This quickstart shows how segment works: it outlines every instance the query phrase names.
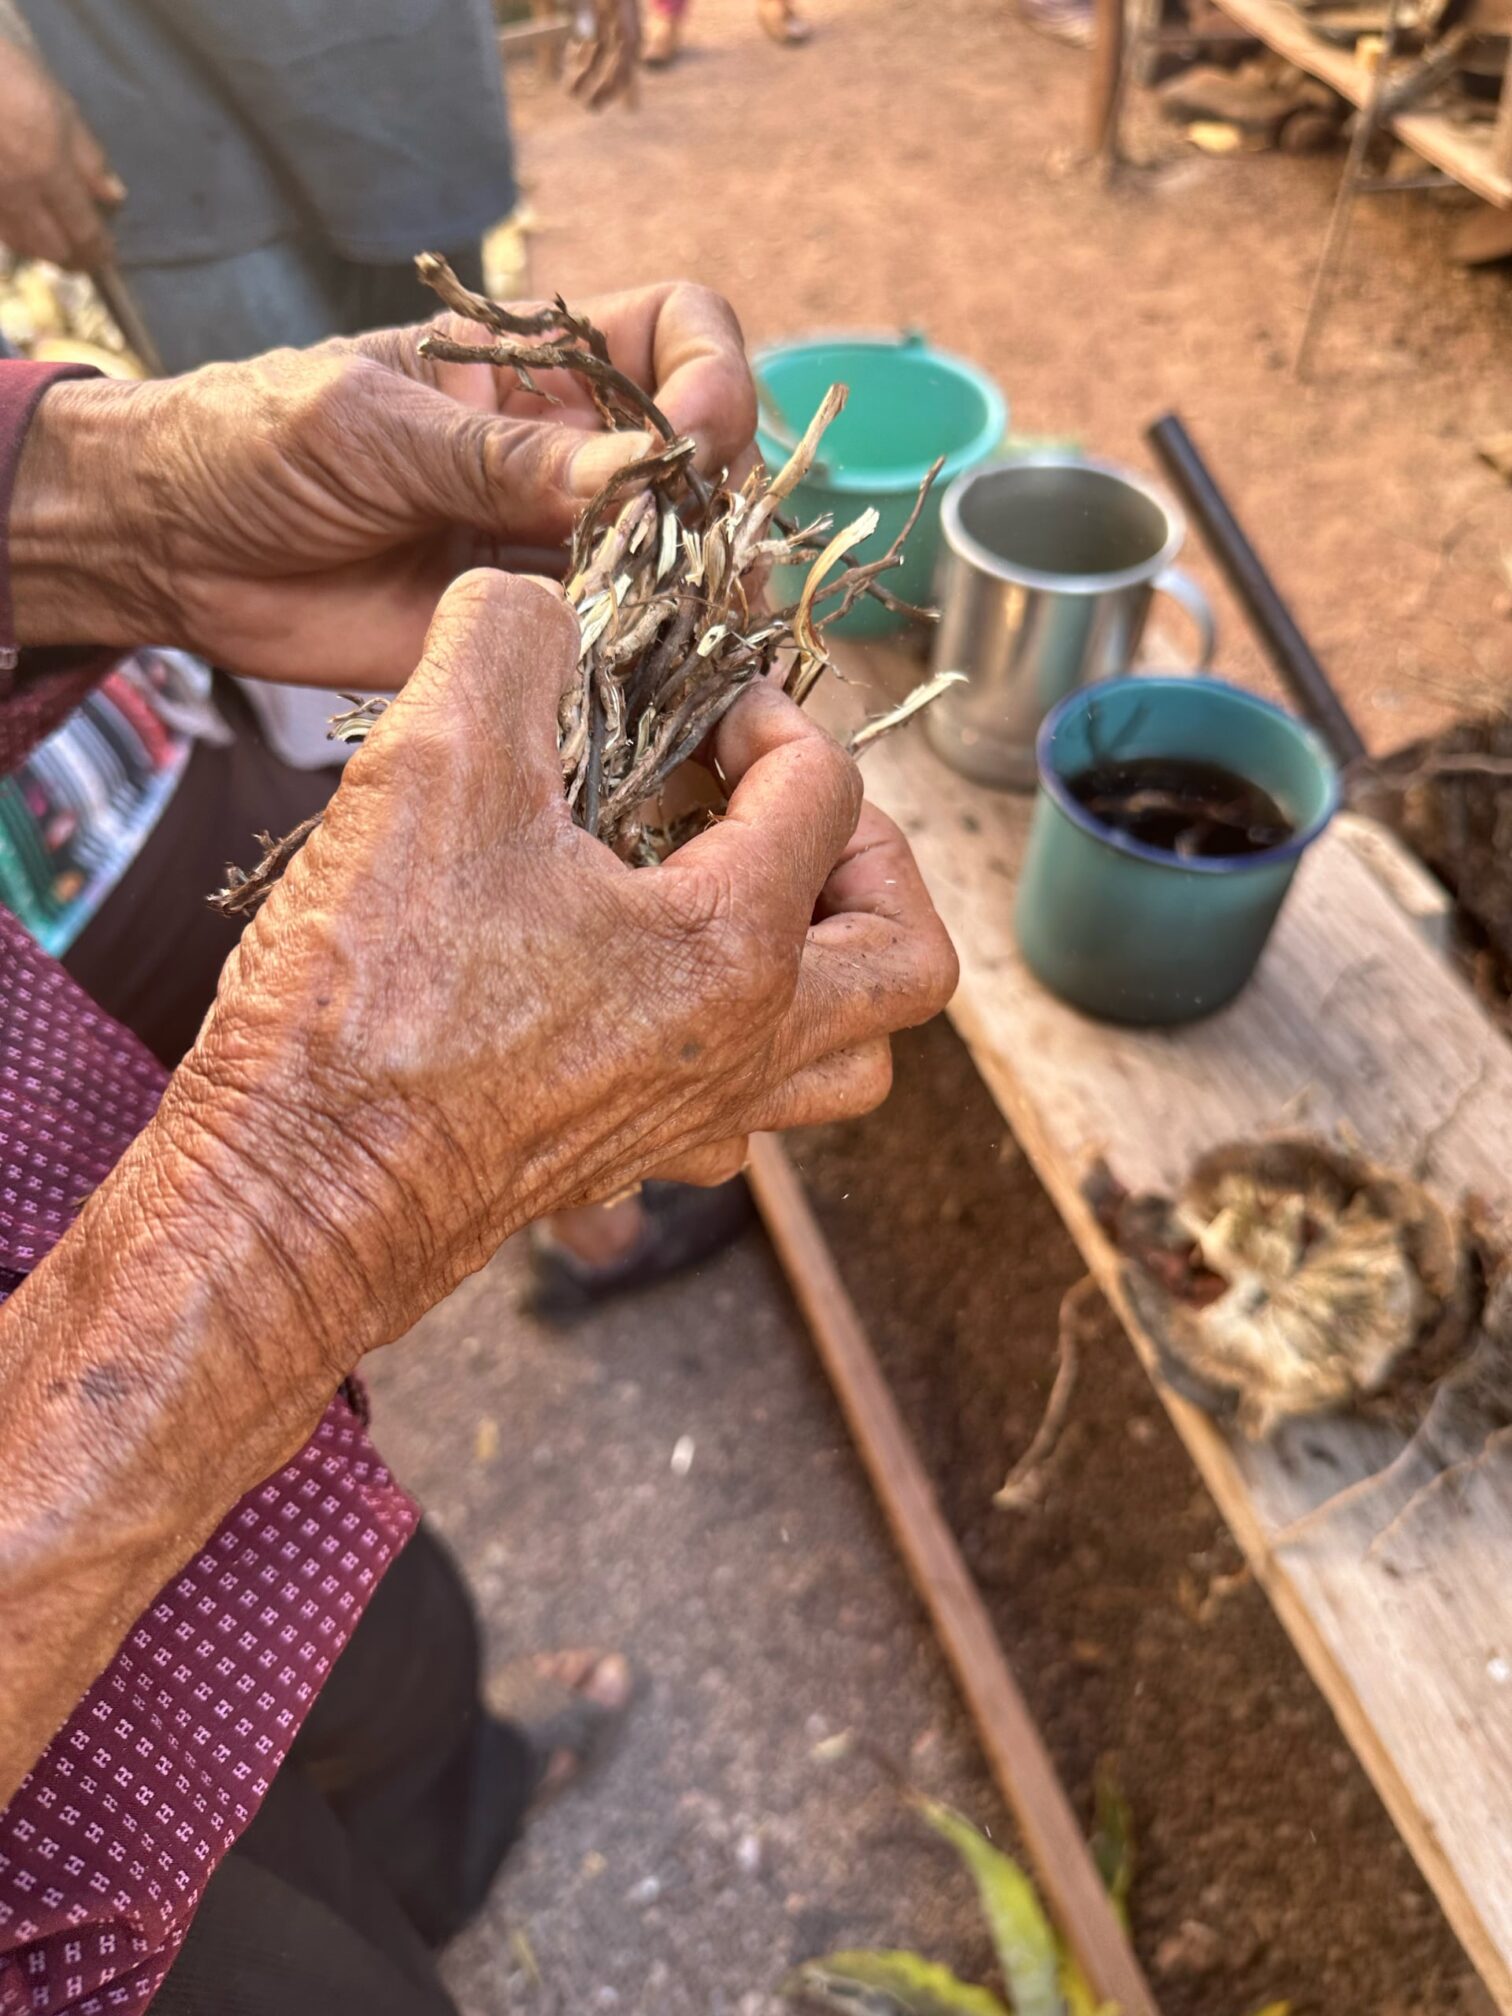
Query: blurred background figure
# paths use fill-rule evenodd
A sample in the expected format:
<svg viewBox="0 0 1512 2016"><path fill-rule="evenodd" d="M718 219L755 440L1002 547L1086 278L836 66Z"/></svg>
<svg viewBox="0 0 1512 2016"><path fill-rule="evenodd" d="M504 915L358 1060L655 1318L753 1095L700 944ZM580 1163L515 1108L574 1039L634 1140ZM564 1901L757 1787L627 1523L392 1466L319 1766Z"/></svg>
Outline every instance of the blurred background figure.
<svg viewBox="0 0 1512 2016"><path fill-rule="evenodd" d="M92 274L150 369L172 373L424 317L435 305L413 273L417 249L440 249L469 287L482 285L482 235L516 205L513 154L490 0L366 0L359 10L326 0L133 0L0 0L0 238L15 252ZM330 767L326 696L291 687L249 695L270 747L295 768Z"/></svg>
<svg viewBox="0 0 1512 2016"><path fill-rule="evenodd" d="M435 304L413 274L416 249L440 246L469 285L482 285L482 237L517 201L512 151L490 0L368 0L356 11L327 0L272 0L247 9L234 0L0 0L0 241L13 253L91 276L149 370L176 372L425 316ZM13 907L102 1002L171 1066L191 1042L235 933L203 900L261 827L299 823L330 796L344 751L326 738L330 695L305 688L242 688L203 667L162 660L132 684L122 675L40 750L0 803L0 869Z"/></svg>
<svg viewBox="0 0 1512 2016"><path fill-rule="evenodd" d="M654 67L665 67L675 59L681 48L690 0L647 0L647 12L643 37L643 62ZM769 37L780 44L794 47L810 39L811 25L799 14L792 0L757 0L756 14L759 25Z"/></svg>
<svg viewBox="0 0 1512 2016"><path fill-rule="evenodd" d="M469 285L480 282L482 234L514 207L517 185L489 0L365 0L359 9L330 0L16 0L37 47L33 58L10 46L0 86L34 105L50 87L53 110L17 128L10 98L0 98L5 149L42 148L20 172L38 176L37 160L48 161L50 208L66 244L29 243L0 195L12 249L90 268L112 258L166 372L420 317L433 305L412 272L417 248L442 250ZM87 224L101 197L119 199L106 239Z"/></svg>

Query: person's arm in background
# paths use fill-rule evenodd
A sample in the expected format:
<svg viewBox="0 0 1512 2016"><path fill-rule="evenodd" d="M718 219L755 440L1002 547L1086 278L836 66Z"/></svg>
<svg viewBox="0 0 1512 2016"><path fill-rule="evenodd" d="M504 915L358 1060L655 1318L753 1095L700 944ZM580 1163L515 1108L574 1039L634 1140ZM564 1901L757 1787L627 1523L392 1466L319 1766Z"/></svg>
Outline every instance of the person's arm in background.
<svg viewBox="0 0 1512 2016"><path fill-rule="evenodd" d="M554 588L486 572L456 583L432 623L419 670L351 766L325 821L232 954L211 1019L152 1121L0 1317L0 1804L151 1598L236 1499L305 1440L336 1384L368 1349L401 1335L520 1224L556 1207L611 1194L650 1171L710 1181L740 1165L745 1134L866 1110L888 1087L887 1032L935 1012L953 985L954 961L901 837L861 803L854 765L776 692L755 692L725 719L715 753L733 792L727 819L658 869L632 871L571 823L561 792L555 702L577 654L576 624ZM324 641L345 654L339 677L397 683L455 520L548 539L571 517L576 456L635 449L500 415L491 380L460 410L415 366L411 396L372 355L342 349L151 387L62 385L45 395L11 515L21 642L151 634L235 646L267 665ZM616 311L625 354L721 458L740 360L732 321L705 296L664 292Z"/></svg>
<svg viewBox="0 0 1512 2016"><path fill-rule="evenodd" d="M0 244L22 257L44 259L71 270L88 271L108 262L112 251L106 216L124 200L127 192L70 96L56 82L37 55L27 28L9 0L0 0Z"/></svg>

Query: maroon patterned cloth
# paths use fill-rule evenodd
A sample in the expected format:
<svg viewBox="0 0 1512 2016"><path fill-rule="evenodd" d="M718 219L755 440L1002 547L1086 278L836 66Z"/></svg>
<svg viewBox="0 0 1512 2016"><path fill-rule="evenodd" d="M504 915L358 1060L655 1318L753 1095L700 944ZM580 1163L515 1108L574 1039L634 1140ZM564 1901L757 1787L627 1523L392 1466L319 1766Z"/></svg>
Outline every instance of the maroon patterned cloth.
<svg viewBox="0 0 1512 2016"><path fill-rule="evenodd" d="M382 1573L414 1529L416 1510L378 1459L355 1412L338 1396L296 1459L235 1505L202 1552L163 1589L0 1814L0 2016L134 2016L149 2005L179 1946L212 1871L250 1820ZM135 1038L103 1015L7 912L0 911L0 1302L62 1236L82 1202L152 1115L167 1077ZM10 609L3 532L23 431L47 382L68 372L0 361L0 775L66 714L110 662L98 654L25 654L9 669Z"/></svg>

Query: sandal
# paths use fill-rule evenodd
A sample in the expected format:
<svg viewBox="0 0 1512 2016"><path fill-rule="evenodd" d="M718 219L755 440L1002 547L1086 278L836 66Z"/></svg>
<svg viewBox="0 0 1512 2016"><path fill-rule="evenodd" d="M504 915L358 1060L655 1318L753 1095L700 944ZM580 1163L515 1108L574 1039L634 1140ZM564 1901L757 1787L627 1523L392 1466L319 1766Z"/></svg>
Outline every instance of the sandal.
<svg viewBox="0 0 1512 2016"><path fill-rule="evenodd" d="M489 1681L486 1704L494 1715L515 1725L526 1737L538 1765L531 1811L547 1803L601 1759L621 1727L635 1691L632 1670L622 1654L575 1650L536 1655L513 1662Z"/></svg>
<svg viewBox="0 0 1512 2016"><path fill-rule="evenodd" d="M639 1238L627 1254L595 1265L580 1259L539 1224L529 1234L531 1281L522 1299L522 1308L543 1321L566 1322L609 1296L654 1284L699 1265L738 1238L755 1213L744 1179L737 1177L711 1189L650 1180L639 1193L645 1222Z"/></svg>

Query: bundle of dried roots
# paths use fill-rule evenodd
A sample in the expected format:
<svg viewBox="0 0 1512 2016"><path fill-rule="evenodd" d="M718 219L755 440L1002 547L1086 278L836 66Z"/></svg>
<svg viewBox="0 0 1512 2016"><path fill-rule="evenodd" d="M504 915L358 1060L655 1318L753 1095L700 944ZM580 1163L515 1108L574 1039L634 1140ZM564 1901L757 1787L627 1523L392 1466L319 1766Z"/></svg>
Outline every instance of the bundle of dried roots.
<svg viewBox="0 0 1512 2016"><path fill-rule="evenodd" d="M1358 1405L1403 1378L1412 1364L1433 1381L1463 1356L1475 1307L1475 1282L1461 1225L1416 1182L1310 1138L1231 1143L1199 1159L1176 1198L1130 1197L1102 1170L1088 1189L1104 1228L1129 1260L1125 1288L1145 1328L1162 1352L1166 1374L1189 1396L1219 1411L1232 1410L1242 1433L1262 1438L1287 1419Z"/></svg>
<svg viewBox="0 0 1512 2016"><path fill-rule="evenodd" d="M579 668L559 711L559 741L566 798L577 822L635 865L659 860L687 833L664 820L657 802L669 778L702 744L746 687L773 676L801 703L830 664L823 628L868 596L908 616L931 617L892 596L881 577L897 566L940 465L930 471L899 537L875 560L841 563L878 528L873 509L835 532L828 517L795 527L779 514L813 464L821 438L846 401L845 387L832 387L784 466L772 477L759 466L740 484L707 482L693 466L694 443L677 436L650 396L612 364L603 334L559 300L540 312L522 315L464 288L443 259L426 253L417 262L421 276L447 306L487 332L478 342L430 333L421 348L434 359L509 367L526 390L542 391L533 374L566 369L584 380L607 428L655 431L662 444L655 453L620 470L581 515L572 544L565 592L581 623ZM250 874L232 868L215 905L228 915L254 912L315 823L277 843L259 835L267 852ZM851 739L855 751L918 711L959 674L943 674L918 689L898 708L865 724ZM782 609L765 607L760 585L775 565L807 568L798 599ZM335 738L360 742L388 702L359 700L332 724Z"/></svg>

